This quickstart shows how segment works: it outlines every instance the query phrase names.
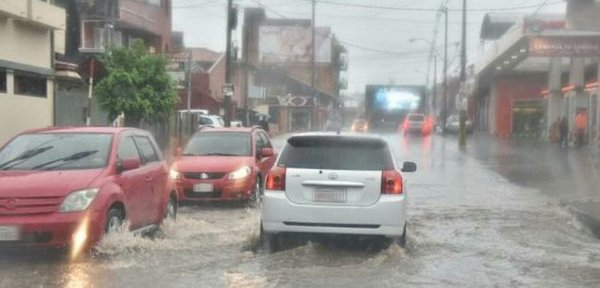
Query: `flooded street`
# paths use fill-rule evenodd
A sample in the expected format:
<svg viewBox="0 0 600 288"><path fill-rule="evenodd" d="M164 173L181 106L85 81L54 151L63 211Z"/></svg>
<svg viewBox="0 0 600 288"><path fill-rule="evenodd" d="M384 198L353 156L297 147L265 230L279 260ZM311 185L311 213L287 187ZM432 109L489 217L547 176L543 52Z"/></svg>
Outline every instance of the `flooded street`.
<svg viewBox="0 0 600 288"><path fill-rule="evenodd" d="M449 287L591 287L600 285L600 242L560 202L567 196L543 190L547 177L527 178L539 182L539 186L518 182L513 172L522 169L519 161L504 163L502 158L483 158L477 153L492 153L476 145L488 145L483 142L471 142L467 151L459 151L456 138L449 137L405 138L392 134L385 136L394 148L399 161L415 161L419 166L418 173L405 175L409 191L410 202L408 214L408 242L406 250L394 245L382 250L370 249L368 244L357 247L343 243L307 243L273 254L262 253L258 248L259 210L232 205L205 205L181 208L177 223L167 223L156 239L140 238L124 232L105 239L93 255L71 262L59 253L42 251L0 251L0 287L301 287Z"/></svg>

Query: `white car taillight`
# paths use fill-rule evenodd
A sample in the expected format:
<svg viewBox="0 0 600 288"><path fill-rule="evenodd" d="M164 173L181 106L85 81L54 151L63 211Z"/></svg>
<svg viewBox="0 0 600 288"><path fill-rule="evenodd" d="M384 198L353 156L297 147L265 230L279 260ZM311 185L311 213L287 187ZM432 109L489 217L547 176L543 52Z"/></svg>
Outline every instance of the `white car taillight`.
<svg viewBox="0 0 600 288"><path fill-rule="evenodd" d="M381 194L402 195L403 193L403 180L401 175L398 171L394 170L387 170L382 172L381 189Z"/></svg>
<svg viewBox="0 0 600 288"><path fill-rule="evenodd" d="M286 181L286 168L282 167L273 167L269 172L266 178L266 190L283 191L285 191Z"/></svg>

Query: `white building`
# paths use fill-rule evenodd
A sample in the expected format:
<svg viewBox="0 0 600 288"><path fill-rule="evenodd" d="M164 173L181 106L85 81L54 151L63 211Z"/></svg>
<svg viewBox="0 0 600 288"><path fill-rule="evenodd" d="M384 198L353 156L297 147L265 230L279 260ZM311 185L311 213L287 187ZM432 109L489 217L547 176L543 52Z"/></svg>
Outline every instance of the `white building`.
<svg viewBox="0 0 600 288"><path fill-rule="evenodd" d="M66 24L66 16L64 10L53 5L49 1L35 0L2 0L0 6L0 146L16 134L27 129L44 127L53 125L54 81L54 52L64 53L65 42L64 31Z"/></svg>

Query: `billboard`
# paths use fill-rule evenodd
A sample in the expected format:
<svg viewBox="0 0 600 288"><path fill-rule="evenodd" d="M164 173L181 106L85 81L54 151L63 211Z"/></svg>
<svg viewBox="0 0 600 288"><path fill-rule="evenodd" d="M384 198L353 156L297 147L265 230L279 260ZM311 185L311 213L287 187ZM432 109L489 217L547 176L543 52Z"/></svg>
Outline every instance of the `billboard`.
<svg viewBox="0 0 600 288"><path fill-rule="evenodd" d="M312 35L310 27L294 26L261 26L259 29L259 59L262 64L310 63L312 54ZM329 27L315 27L315 63L331 63L332 59L332 35Z"/></svg>
<svg viewBox="0 0 600 288"><path fill-rule="evenodd" d="M366 90L367 98L367 109L376 113L388 113L412 111L419 111L424 107L425 99L425 86L401 86L379 85L369 85Z"/></svg>

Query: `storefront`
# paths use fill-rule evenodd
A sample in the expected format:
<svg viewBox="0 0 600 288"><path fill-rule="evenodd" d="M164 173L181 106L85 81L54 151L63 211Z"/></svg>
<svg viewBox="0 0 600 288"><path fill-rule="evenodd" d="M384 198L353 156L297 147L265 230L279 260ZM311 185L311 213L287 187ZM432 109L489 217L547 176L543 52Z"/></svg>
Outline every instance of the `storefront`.
<svg viewBox="0 0 600 288"><path fill-rule="evenodd" d="M570 30L563 15L537 15L522 17L509 26L504 23L495 23L492 18L486 18L482 31L493 31L499 33L481 36L484 42L494 36L485 54L476 65L476 87L473 97L477 103L475 115L477 127L499 137L533 137L548 136L553 124L559 118L566 117L570 131L575 131L577 115L586 115L588 132L590 138L597 133L597 126L600 121L598 114L597 87L598 69L600 53L600 33L595 32ZM502 24L505 30L498 32Z"/></svg>

